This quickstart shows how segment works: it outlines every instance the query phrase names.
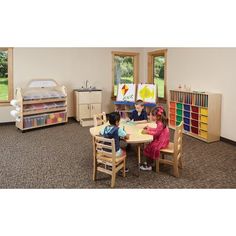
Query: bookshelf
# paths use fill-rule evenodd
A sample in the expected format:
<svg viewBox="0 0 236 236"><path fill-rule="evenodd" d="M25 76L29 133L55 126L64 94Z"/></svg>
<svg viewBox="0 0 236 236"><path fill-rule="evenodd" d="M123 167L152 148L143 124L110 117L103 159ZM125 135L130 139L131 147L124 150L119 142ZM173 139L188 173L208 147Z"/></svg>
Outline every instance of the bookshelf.
<svg viewBox="0 0 236 236"><path fill-rule="evenodd" d="M208 143L220 140L221 118L221 102L222 96L221 94L200 92L190 92L178 90L170 90L169 95L169 107L168 111L169 117L169 127L174 129L182 120L184 123L184 133L191 136L199 139Z"/></svg>

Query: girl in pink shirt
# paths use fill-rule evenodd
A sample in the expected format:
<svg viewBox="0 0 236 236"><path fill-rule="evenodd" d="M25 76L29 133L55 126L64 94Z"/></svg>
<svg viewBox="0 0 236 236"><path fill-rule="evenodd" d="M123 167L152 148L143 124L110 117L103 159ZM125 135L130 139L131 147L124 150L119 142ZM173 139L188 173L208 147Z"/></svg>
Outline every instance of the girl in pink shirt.
<svg viewBox="0 0 236 236"><path fill-rule="evenodd" d="M153 141L146 146L144 150L144 154L147 158L146 159L147 162L144 162L140 167L141 170L152 170L152 166L153 160L155 160L159 158L160 154L160 149L164 148L168 146L170 137L169 130L168 126L167 125L168 121L166 116L166 112L162 106L158 106L158 107L153 108L150 114L150 118L151 120L156 122L157 126L156 128L152 128L147 126L142 131L143 134L148 134L153 135Z"/></svg>

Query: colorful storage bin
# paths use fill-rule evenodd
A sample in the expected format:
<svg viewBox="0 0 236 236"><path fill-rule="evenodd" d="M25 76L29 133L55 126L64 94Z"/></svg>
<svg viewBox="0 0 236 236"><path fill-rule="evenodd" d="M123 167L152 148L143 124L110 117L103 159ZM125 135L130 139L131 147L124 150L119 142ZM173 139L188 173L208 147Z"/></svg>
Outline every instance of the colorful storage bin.
<svg viewBox="0 0 236 236"><path fill-rule="evenodd" d="M189 132L190 130L190 126L185 124L184 125L184 130Z"/></svg>
<svg viewBox="0 0 236 236"><path fill-rule="evenodd" d="M182 117L183 116L176 116L176 121L181 122L183 120Z"/></svg>
<svg viewBox="0 0 236 236"><path fill-rule="evenodd" d="M176 115L171 113L170 116L170 120L175 120Z"/></svg>
<svg viewBox="0 0 236 236"><path fill-rule="evenodd" d="M203 115L207 116L208 114L208 109L204 108L200 108L200 112L202 116Z"/></svg>
<svg viewBox="0 0 236 236"><path fill-rule="evenodd" d="M182 110L177 109L177 112L176 112L178 116L181 116L182 118L182 113L183 115Z"/></svg>
<svg viewBox="0 0 236 236"><path fill-rule="evenodd" d="M176 103L174 102L170 102L170 108L175 108L176 107Z"/></svg>
<svg viewBox="0 0 236 236"><path fill-rule="evenodd" d="M199 118L198 114L194 113L191 113L191 118L195 120L198 120Z"/></svg>
<svg viewBox="0 0 236 236"><path fill-rule="evenodd" d="M176 113L176 109L174 108L170 108L170 113L175 114Z"/></svg>
<svg viewBox="0 0 236 236"><path fill-rule="evenodd" d="M208 123L208 117L206 116L201 116L200 121L204 123Z"/></svg>
<svg viewBox="0 0 236 236"><path fill-rule="evenodd" d="M184 110L186 111L190 111L190 105L184 104Z"/></svg>
<svg viewBox="0 0 236 236"><path fill-rule="evenodd" d="M184 118L184 123L188 125L190 124L190 119L186 118Z"/></svg>
<svg viewBox="0 0 236 236"><path fill-rule="evenodd" d="M198 134L198 128L194 127L191 127L191 132L195 134Z"/></svg>
<svg viewBox="0 0 236 236"><path fill-rule="evenodd" d="M175 127L176 122L174 121L176 120L170 120L170 125Z"/></svg>
<svg viewBox="0 0 236 236"><path fill-rule="evenodd" d="M183 104L181 103L177 103L176 106L177 109L181 109L182 111L183 107Z"/></svg>
<svg viewBox="0 0 236 236"><path fill-rule="evenodd" d="M190 107L192 108L192 112L198 113L199 112L199 108L195 106Z"/></svg>
<svg viewBox="0 0 236 236"><path fill-rule="evenodd" d="M184 111L184 117L190 118L190 112L186 111Z"/></svg>
<svg viewBox="0 0 236 236"><path fill-rule="evenodd" d="M201 130L200 129L200 134L199 134L202 138L207 139L208 137L208 132Z"/></svg>
<svg viewBox="0 0 236 236"><path fill-rule="evenodd" d="M200 123L200 129L206 131L208 130L208 125L204 123Z"/></svg>
<svg viewBox="0 0 236 236"><path fill-rule="evenodd" d="M176 126L178 126L181 122L182 121L176 121Z"/></svg>
<svg viewBox="0 0 236 236"><path fill-rule="evenodd" d="M191 120L191 125L198 128L199 123L198 125L198 121L194 120Z"/></svg>

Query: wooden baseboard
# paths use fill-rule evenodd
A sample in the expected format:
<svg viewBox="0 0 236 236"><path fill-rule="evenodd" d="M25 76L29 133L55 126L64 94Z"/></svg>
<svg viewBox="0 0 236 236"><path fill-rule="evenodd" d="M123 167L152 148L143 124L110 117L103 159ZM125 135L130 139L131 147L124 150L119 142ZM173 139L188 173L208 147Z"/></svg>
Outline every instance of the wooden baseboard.
<svg viewBox="0 0 236 236"><path fill-rule="evenodd" d="M236 146L236 141L231 140L223 137L220 137L220 141L230 144Z"/></svg>

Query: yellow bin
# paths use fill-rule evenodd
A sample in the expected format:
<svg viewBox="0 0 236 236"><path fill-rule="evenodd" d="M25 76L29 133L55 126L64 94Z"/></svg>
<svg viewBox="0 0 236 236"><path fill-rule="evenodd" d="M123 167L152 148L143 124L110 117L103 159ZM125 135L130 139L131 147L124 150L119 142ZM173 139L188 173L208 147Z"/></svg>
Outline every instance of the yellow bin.
<svg viewBox="0 0 236 236"><path fill-rule="evenodd" d="M203 115L207 116L208 114L208 109L204 108L200 108L200 112L202 116Z"/></svg>
<svg viewBox="0 0 236 236"><path fill-rule="evenodd" d="M201 116L200 121L204 123L208 123L208 117L206 116Z"/></svg>
<svg viewBox="0 0 236 236"><path fill-rule="evenodd" d="M208 129L208 125L204 123L200 123L200 129L207 131Z"/></svg>
<svg viewBox="0 0 236 236"><path fill-rule="evenodd" d="M208 132L201 130L200 131L200 136L205 139L207 139L208 136Z"/></svg>

